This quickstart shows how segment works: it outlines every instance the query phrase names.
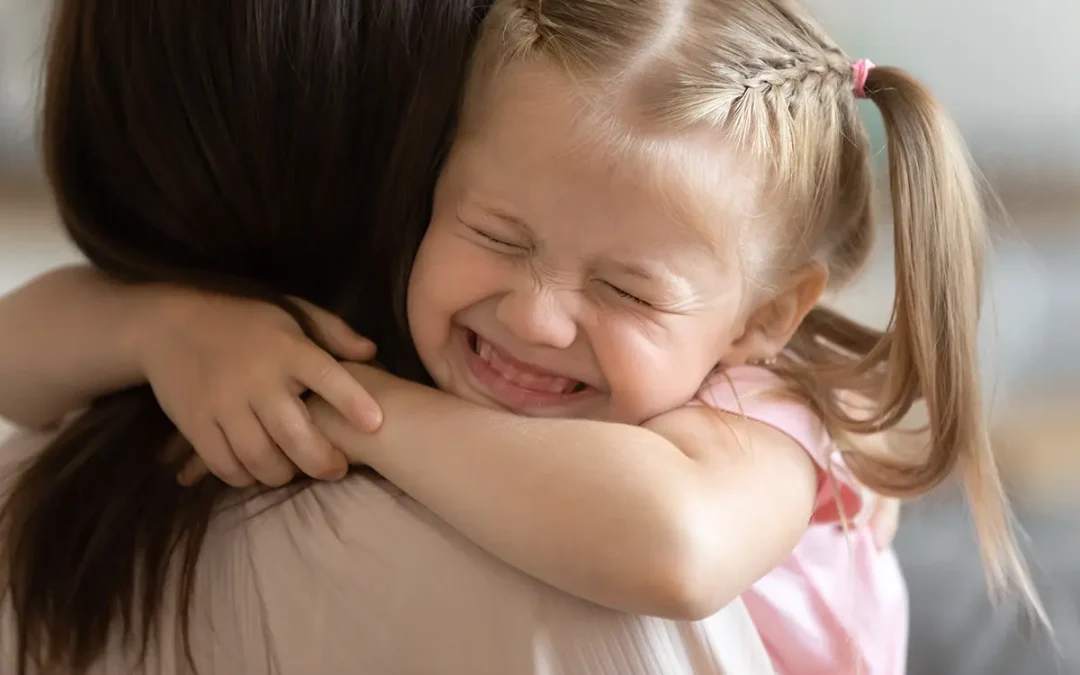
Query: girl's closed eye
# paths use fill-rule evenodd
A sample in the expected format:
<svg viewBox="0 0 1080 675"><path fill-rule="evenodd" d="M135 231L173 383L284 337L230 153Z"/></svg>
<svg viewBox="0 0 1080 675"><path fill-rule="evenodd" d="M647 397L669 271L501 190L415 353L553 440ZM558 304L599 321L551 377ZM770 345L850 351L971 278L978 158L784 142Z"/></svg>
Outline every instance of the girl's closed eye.
<svg viewBox="0 0 1080 675"><path fill-rule="evenodd" d="M652 304L636 296L609 282L604 281L602 283L619 296L643 307L652 308Z"/></svg>
<svg viewBox="0 0 1080 675"><path fill-rule="evenodd" d="M468 228L483 239L498 246L519 251L524 251L529 250L527 246L518 243L514 243L507 241L478 228L467 225Z"/></svg>

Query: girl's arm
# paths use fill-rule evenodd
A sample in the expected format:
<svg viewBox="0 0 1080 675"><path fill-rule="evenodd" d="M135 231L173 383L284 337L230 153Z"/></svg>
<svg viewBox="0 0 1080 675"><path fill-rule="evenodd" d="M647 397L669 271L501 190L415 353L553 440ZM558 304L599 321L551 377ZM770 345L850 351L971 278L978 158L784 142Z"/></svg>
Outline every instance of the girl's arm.
<svg viewBox="0 0 1080 675"><path fill-rule="evenodd" d="M0 299L0 415L21 426L39 428L50 426L72 411L86 406L94 397L144 382L136 355L147 307L147 295L142 288L116 284L89 267L65 267L47 273Z"/></svg>
<svg viewBox="0 0 1080 675"><path fill-rule="evenodd" d="M355 462L369 465L481 546L517 568L577 596L626 612L689 619L704 617L720 609L790 554L810 520L817 480L816 470L806 453L784 435L764 425L693 406L661 416L643 428L595 421L527 418L479 407L436 390L406 382L363 365L349 368L386 411L384 427L374 436L357 432L328 407L315 402L312 411L317 424Z"/></svg>
<svg viewBox="0 0 1080 675"><path fill-rule="evenodd" d="M72 267L50 272L0 300L0 415L26 427L46 427L104 394L149 382L161 406L213 473L234 486L256 482L283 485L299 470L317 478L337 478L347 471L347 462L312 425L298 396L308 388L331 402L359 427L373 432L381 422L381 413L372 399L334 357L365 361L374 355L374 345L352 331L340 318L297 299L329 353L310 340L287 312L271 304L211 294L165 285L131 285L116 283L88 267Z"/></svg>

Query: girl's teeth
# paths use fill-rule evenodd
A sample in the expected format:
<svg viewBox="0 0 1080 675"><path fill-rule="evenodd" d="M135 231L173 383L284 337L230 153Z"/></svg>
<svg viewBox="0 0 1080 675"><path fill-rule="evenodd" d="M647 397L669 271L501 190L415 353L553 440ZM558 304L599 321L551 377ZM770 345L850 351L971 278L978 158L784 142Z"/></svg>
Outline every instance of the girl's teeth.
<svg viewBox="0 0 1080 675"><path fill-rule="evenodd" d="M522 371L501 359L491 344L477 336L477 354L505 379L521 387L537 391L559 394L565 394L576 393L585 389L584 384L567 378L543 375Z"/></svg>

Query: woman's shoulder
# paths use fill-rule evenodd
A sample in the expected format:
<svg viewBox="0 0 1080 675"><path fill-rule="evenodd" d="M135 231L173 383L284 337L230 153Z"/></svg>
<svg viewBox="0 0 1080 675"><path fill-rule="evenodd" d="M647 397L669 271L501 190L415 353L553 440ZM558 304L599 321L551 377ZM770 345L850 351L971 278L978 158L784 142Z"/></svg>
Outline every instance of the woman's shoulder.
<svg viewBox="0 0 1080 675"><path fill-rule="evenodd" d="M572 597L529 577L487 554L395 487L371 474L354 474L339 482L313 484L295 492L279 491L244 501L214 517L199 558L190 617L192 652L198 672L359 673L377 672L474 673L587 673L594 675L764 674L771 672L767 656L740 600L706 621L689 624L618 613ZM43 449L56 434L20 432L0 442L0 480L17 475L17 467ZM153 657L159 672L179 672L184 657L172 621Z"/></svg>
<svg viewBox="0 0 1080 675"><path fill-rule="evenodd" d="M261 497L245 504L241 517L225 517L212 529L200 564L199 595L214 606L213 615L227 615L203 635L214 644L229 645L230 653L207 665L224 673L232 665L248 670L271 658L280 673L300 672L551 673L579 673L633 675L652 673L761 673L766 657L741 602L701 624L683 624L613 612L569 596L527 576L492 557L387 482L368 474L353 474L341 482L313 484L292 494ZM703 654L717 666L686 667L679 654ZM245 660L222 662L235 656Z"/></svg>
<svg viewBox="0 0 1080 675"><path fill-rule="evenodd" d="M354 673L412 672L450 675L460 673L587 673L594 675L764 674L771 672L766 653L741 602L735 602L714 617L698 623L681 623L614 612L558 591L498 561L386 481L362 472L337 483L319 483L294 491L277 491L241 502L218 514L208 531L199 560L191 608L191 650L199 672ZM54 433L18 432L0 443L0 478L8 478L52 440ZM173 631L152 657L162 673L183 670L183 653Z"/></svg>

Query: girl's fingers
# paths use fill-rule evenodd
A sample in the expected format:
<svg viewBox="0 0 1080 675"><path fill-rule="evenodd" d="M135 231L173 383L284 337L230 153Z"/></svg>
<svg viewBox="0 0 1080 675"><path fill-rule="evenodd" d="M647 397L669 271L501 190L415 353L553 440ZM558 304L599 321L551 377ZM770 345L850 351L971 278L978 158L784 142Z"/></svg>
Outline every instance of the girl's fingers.
<svg viewBox="0 0 1080 675"><path fill-rule="evenodd" d="M228 485L235 487L245 487L253 484L255 479L242 464L235 455L223 429L215 421L193 432L193 437L189 439L211 472Z"/></svg>
<svg viewBox="0 0 1080 675"><path fill-rule="evenodd" d="M221 423L236 456L251 475L262 484L274 487L282 486L291 481L296 474L297 468L282 451L282 449L268 433L256 412L250 408L243 408L223 419Z"/></svg>
<svg viewBox="0 0 1080 675"><path fill-rule="evenodd" d="M328 440L313 424L305 406L299 399L282 390L280 394L259 402L255 407L256 415L279 448L300 471L314 478L324 480L338 480L348 472L348 462L341 452L333 448Z"/></svg>
<svg viewBox="0 0 1080 675"><path fill-rule="evenodd" d="M340 413L356 428L367 433L373 433L381 427L383 419L382 412L376 401L352 375L345 369L343 365L321 350L314 348L310 350L305 350L299 355L294 368L295 378L303 387L312 391Z"/></svg>
<svg viewBox="0 0 1080 675"><path fill-rule="evenodd" d="M331 353L344 360L363 362L373 359L376 353L376 347L374 343L355 332L343 319L315 305L299 298L290 298L295 302L307 313L311 320L317 336Z"/></svg>

